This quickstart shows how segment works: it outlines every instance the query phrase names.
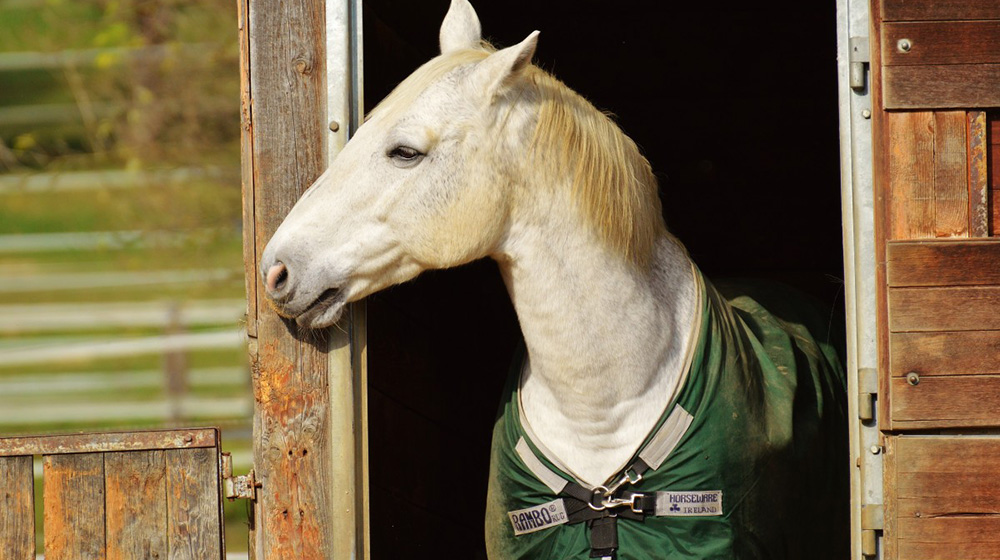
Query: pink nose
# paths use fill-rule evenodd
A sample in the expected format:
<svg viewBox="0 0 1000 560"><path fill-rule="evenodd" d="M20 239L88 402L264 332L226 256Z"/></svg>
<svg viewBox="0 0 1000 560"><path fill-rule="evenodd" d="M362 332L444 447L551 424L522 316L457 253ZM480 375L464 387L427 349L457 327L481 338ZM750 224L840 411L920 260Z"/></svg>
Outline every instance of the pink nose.
<svg viewBox="0 0 1000 560"><path fill-rule="evenodd" d="M274 295L278 292L285 286L288 276L288 271L284 264L279 262L269 269L266 276L266 287L269 293Z"/></svg>

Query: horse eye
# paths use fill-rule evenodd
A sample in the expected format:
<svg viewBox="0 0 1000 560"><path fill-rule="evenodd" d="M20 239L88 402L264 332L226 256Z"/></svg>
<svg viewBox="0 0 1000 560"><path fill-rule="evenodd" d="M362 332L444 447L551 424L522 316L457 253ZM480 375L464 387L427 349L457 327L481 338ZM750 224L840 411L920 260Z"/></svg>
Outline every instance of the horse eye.
<svg viewBox="0 0 1000 560"><path fill-rule="evenodd" d="M424 155L416 149L407 146L401 145L392 149L389 153L389 157L404 162L408 162L413 161Z"/></svg>

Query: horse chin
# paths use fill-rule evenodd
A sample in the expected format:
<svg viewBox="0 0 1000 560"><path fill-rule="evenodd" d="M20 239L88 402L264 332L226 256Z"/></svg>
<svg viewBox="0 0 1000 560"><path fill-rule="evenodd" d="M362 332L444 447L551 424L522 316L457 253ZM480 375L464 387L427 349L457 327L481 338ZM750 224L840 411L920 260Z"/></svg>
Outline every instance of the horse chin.
<svg viewBox="0 0 1000 560"><path fill-rule="evenodd" d="M346 304L341 291L336 289L329 289L324 292L304 311L295 317L296 323L301 327L316 329L328 327L336 323L342 315Z"/></svg>

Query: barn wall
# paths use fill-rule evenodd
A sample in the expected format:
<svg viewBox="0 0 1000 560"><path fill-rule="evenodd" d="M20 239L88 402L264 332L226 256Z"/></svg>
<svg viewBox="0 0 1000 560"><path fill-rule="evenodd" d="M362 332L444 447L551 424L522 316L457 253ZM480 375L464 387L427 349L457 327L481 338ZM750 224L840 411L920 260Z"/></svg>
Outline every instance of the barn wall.
<svg viewBox="0 0 1000 560"><path fill-rule="evenodd" d="M885 558L918 559L949 557L999 558L994 513L1000 509L1000 491L979 483L1000 449L1000 438L991 436L1000 425L1000 337L1000 265L994 170L996 113L990 108L1000 105L1000 58L995 48L1000 42L1000 9L993 3L879 0L873 1L872 58L876 176L876 247L879 263L880 427L885 437Z"/></svg>

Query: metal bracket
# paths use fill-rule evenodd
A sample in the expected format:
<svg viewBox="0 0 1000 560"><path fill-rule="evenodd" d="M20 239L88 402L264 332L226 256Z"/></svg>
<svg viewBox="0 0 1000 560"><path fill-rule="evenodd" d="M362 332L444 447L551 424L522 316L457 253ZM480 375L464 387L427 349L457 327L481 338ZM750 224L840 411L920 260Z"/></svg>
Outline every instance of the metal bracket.
<svg viewBox="0 0 1000 560"><path fill-rule="evenodd" d="M247 475L233 476L232 459L231 454L227 452L221 453L222 473L225 497L231 500L240 499L248 499L252 501L256 501L256 488L262 486L254 479L254 471L252 468Z"/></svg>
<svg viewBox="0 0 1000 560"><path fill-rule="evenodd" d="M877 532L884 531L884 509L882 504L870 504L862 506L861 516L862 542L862 555L869 558L877 556Z"/></svg>
<svg viewBox="0 0 1000 560"><path fill-rule="evenodd" d="M849 84L852 89L857 90L863 90L866 84L865 73L865 65L870 63L869 44L869 39L866 35L862 37L849 37Z"/></svg>
<svg viewBox="0 0 1000 560"><path fill-rule="evenodd" d="M861 421L868 422L873 420L875 412L874 407L874 403L878 390L878 380L877 369L873 368L862 368L858 370L858 416Z"/></svg>

